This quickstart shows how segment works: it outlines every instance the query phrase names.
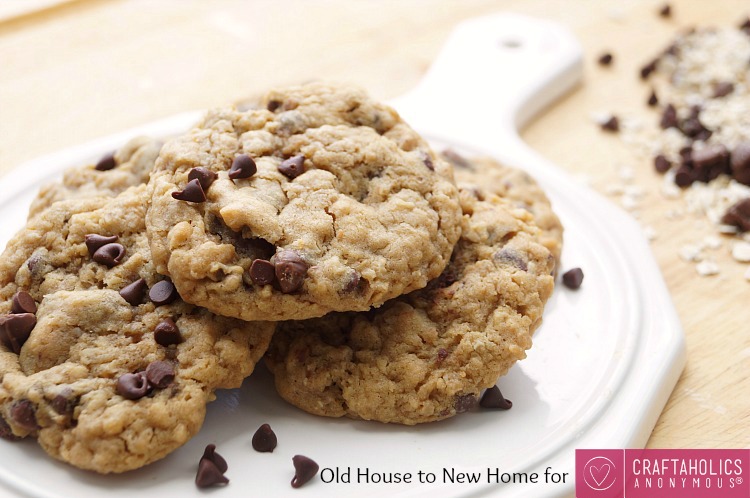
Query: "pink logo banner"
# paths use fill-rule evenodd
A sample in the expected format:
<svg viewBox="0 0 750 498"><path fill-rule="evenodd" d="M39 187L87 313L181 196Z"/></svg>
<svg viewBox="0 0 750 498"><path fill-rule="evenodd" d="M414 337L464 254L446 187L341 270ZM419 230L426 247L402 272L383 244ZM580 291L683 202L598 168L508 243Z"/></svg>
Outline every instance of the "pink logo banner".
<svg viewBox="0 0 750 498"><path fill-rule="evenodd" d="M594 450L576 450L576 498L750 498L750 482L747 477L750 472L750 449L676 449L614 450L610 449Z"/></svg>

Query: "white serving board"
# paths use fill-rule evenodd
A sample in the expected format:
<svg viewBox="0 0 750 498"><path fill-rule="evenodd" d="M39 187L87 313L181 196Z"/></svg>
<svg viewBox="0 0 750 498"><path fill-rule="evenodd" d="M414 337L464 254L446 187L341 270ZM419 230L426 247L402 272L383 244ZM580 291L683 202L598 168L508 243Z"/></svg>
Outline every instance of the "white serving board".
<svg viewBox="0 0 750 498"><path fill-rule="evenodd" d="M526 169L544 186L566 228L562 269L581 266L586 274L581 290L556 289L528 357L497 383L514 405L510 412L476 411L441 422L414 427L313 417L285 404L274 392L270 375L261 367L240 389L221 392L209 409L203 429L192 441L160 462L123 475L101 476L50 460L33 440L14 443L0 441L0 492L38 497L187 497L214 494L218 497L260 496L391 497L541 496L572 496L576 448L643 448L685 362L683 331L649 246L635 221L597 194L576 184L570 177L528 148L518 137L517 128L581 80L581 49L571 35L557 24L504 13L460 24L419 87L392 103L409 122L438 146L450 146L460 152L490 154L508 165ZM136 135L169 136L187 129L200 113L186 113L32 161L0 178L0 248L24 224L27 208L40 185L59 175L63 169L95 159ZM230 484L223 489L197 490L193 481L198 460L208 443L214 443L229 463ZM311 457L324 468L350 470L352 483L325 483L317 479L294 491L289 484L293 474L291 459L296 453ZM356 484L357 472L363 471L412 473L415 482L419 471L435 473L435 484ZM262 423L270 423L280 441L273 454L257 454L250 445L252 434ZM487 483L487 471L540 473L541 483L514 486ZM444 469L480 474L480 483L444 484ZM543 483L546 467L559 474L567 472L566 484Z"/></svg>

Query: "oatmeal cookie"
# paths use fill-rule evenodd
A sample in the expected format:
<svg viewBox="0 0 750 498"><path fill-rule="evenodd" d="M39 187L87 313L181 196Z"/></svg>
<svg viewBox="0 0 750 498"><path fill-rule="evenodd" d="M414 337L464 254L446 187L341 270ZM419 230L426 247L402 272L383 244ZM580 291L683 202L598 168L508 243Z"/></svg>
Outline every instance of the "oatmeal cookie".
<svg viewBox="0 0 750 498"><path fill-rule="evenodd" d="M210 111L201 123L185 135L165 143L152 175L154 194L146 222L157 271L171 276L183 299L221 314L249 320L279 320L311 318L333 311L366 310L396 296L424 286L443 271L460 233L460 207L450 165L432 152L426 142L402 121L395 111L373 101L358 90L317 83L270 92L262 100L262 108L240 111L234 108Z"/></svg>

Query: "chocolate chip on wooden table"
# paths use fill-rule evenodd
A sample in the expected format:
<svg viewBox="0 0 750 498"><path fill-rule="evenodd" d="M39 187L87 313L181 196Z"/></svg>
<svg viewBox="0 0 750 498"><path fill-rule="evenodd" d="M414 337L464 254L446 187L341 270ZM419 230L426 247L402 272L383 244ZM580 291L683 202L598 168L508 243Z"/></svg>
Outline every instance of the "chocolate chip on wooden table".
<svg viewBox="0 0 750 498"><path fill-rule="evenodd" d="M99 160L95 166L95 169L99 171L105 171L109 170L114 169L117 165L114 153L108 153Z"/></svg>
<svg viewBox="0 0 750 498"><path fill-rule="evenodd" d="M301 175L304 171L304 165L305 155L296 155L281 162L279 166L278 165L278 170L289 179L293 179Z"/></svg>
<svg viewBox="0 0 750 498"><path fill-rule="evenodd" d="M146 293L147 285L145 279L140 278L118 291L125 301L134 306L141 304Z"/></svg>
<svg viewBox="0 0 750 498"><path fill-rule="evenodd" d="M157 325L154 330L154 339L157 344L165 347L174 344L178 344L183 341L181 334L175 322L170 318L166 318Z"/></svg>
<svg viewBox="0 0 750 498"><path fill-rule="evenodd" d="M713 144L700 149L694 150L691 155L695 177L699 181L708 182L716 178L720 175L729 172L729 152L726 147L720 144Z"/></svg>
<svg viewBox="0 0 750 498"><path fill-rule="evenodd" d="M295 251L289 250L284 250L274 255L273 260L276 278L283 293L291 293L299 290L302 286L309 266L304 261Z"/></svg>
<svg viewBox="0 0 750 498"><path fill-rule="evenodd" d="M690 186L695 180L694 174L691 167L683 163L676 171L674 180L676 185L681 188L685 188Z"/></svg>
<svg viewBox="0 0 750 498"><path fill-rule="evenodd" d="M666 129L674 127L678 127L679 123L677 117L677 113L676 109L673 104L667 104L662 113L660 122L660 126L662 129Z"/></svg>
<svg viewBox="0 0 750 498"><path fill-rule="evenodd" d="M197 179L204 192L208 189L218 176L215 172L204 167L198 167L191 170L188 175L188 180L191 181Z"/></svg>
<svg viewBox="0 0 750 498"><path fill-rule="evenodd" d="M479 404L481 408L508 410L513 406L511 401L504 398L500 390L496 385L491 388L486 390L482 396Z"/></svg>
<svg viewBox="0 0 750 498"><path fill-rule="evenodd" d="M96 262L111 268L121 263L126 253L125 247L118 243L110 243L102 246L96 250L92 256L92 259Z"/></svg>
<svg viewBox="0 0 750 498"><path fill-rule="evenodd" d="M172 197L175 199L195 203L202 203L206 201L206 196L204 191L198 178L196 178L189 181L185 186L183 190L172 192Z"/></svg>
<svg viewBox="0 0 750 498"><path fill-rule="evenodd" d="M750 142L742 142L735 147L731 154L730 166L732 177L739 182L746 185L750 185Z"/></svg>
<svg viewBox="0 0 750 498"><path fill-rule="evenodd" d="M28 338L33 329L36 324L36 316L31 313L17 313L0 316L0 342L9 350L16 354L20 354L21 348Z"/></svg>
<svg viewBox="0 0 750 498"><path fill-rule="evenodd" d="M235 157L233 161L228 174L229 178L233 180L238 179L244 179L253 176L257 171L257 166L254 160L248 154L242 154Z"/></svg>
<svg viewBox="0 0 750 498"><path fill-rule="evenodd" d="M222 474L228 470L228 465L225 459L219 454L215 451L216 447L214 444L208 444L204 450L203 455L200 460L207 459L216 465Z"/></svg>
<svg viewBox="0 0 750 498"><path fill-rule="evenodd" d="M664 155L660 154L654 158L654 167L658 173L666 173L671 168L672 164Z"/></svg>
<svg viewBox="0 0 750 498"><path fill-rule="evenodd" d="M720 221L724 224L734 226L743 232L750 231L750 197L737 202L728 208Z"/></svg>
<svg viewBox="0 0 750 498"><path fill-rule="evenodd" d="M581 286L584 276L583 272L580 268L576 267L566 272L562 275L562 281L565 286L571 289L577 289Z"/></svg>
<svg viewBox="0 0 750 498"><path fill-rule="evenodd" d="M292 460L295 470L295 474L291 482L292 488L298 488L311 480L317 473L319 469L319 465L311 459L302 455L295 455Z"/></svg>
<svg viewBox="0 0 750 498"><path fill-rule="evenodd" d="M170 385L173 381L175 377L175 372L174 367L170 362L162 361L154 361L147 366L145 373L147 379L150 385L157 388L164 388Z"/></svg>
<svg viewBox="0 0 750 498"><path fill-rule="evenodd" d="M254 259L249 270L250 278L253 283L257 285L268 285L274 282L275 278L275 267L270 261L261 259Z"/></svg>
<svg viewBox="0 0 750 498"><path fill-rule="evenodd" d="M12 302L11 313L15 314L28 313L35 314L37 310L37 304L29 293L23 290L22 290L13 295Z"/></svg>
<svg viewBox="0 0 750 498"><path fill-rule="evenodd" d="M640 74L641 79L647 79L657 68L659 60L658 58L653 60L641 68Z"/></svg>
<svg viewBox="0 0 750 498"><path fill-rule="evenodd" d="M177 299L179 295L173 283L169 280L163 280L156 283L149 291L149 299L158 306L170 304Z"/></svg>
<svg viewBox="0 0 750 498"><path fill-rule="evenodd" d="M150 385L146 376L145 372L138 372L136 373L127 373L120 376L117 380L116 389L117 393L127 399L136 400L146 396L150 390Z"/></svg>
<svg viewBox="0 0 750 498"><path fill-rule="evenodd" d="M89 234L85 236L85 243L87 247L89 253L92 257L96 251L103 246L111 243L115 243L118 239L118 236L115 235L111 236L104 236L96 234Z"/></svg>
<svg viewBox="0 0 750 498"><path fill-rule="evenodd" d="M277 445L277 437L271 428L269 424L263 424L257 429L252 438L252 445L255 450L259 452L273 452Z"/></svg>

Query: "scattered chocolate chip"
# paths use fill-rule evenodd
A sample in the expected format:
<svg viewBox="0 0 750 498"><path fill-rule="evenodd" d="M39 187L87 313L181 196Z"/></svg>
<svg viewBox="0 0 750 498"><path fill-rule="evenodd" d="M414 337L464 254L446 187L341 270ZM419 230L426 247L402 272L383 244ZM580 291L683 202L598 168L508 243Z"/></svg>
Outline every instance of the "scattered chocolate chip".
<svg viewBox="0 0 750 498"><path fill-rule="evenodd" d="M220 485L228 485L229 479L225 477L215 463L208 459L202 458L199 463L198 469L195 480L196 487L205 488Z"/></svg>
<svg viewBox="0 0 750 498"><path fill-rule="evenodd" d="M584 276L581 268L576 267L564 273L562 277L563 284L567 287L571 289L577 289L581 286Z"/></svg>
<svg viewBox="0 0 750 498"><path fill-rule="evenodd" d="M480 407L485 408L507 410L512 408L512 402L504 398L500 390L496 385L491 388L486 390L480 401Z"/></svg>
<svg viewBox="0 0 750 498"><path fill-rule="evenodd" d="M454 401L454 406L456 413L463 413L469 411L477 406L478 400L476 396L472 394L466 394L464 395L457 395Z"/></svg>
<svg viewBox="0 0 750 498"><path fill-rule="evenodd" d="M667 172L672 166L671 162L663 155L659 153L654 159L654 166L657 172L662 174Z"/></svg>
<svg viewBox="0 0 750 498"><path fill-rule="evenodd" d="M145 374L148 381L153 387L160 388L164 388L168 386L173 382L175 375L174 367L171 363L164 361L154 361L148 365L145 371Z"/></svg>
<svg viewBox="0 0 750 498"><path fill-rule="evenodd" d="M609 119L600 125L602 130L608 131L615 132L619 131L619 119L615 116L611 116Z"/></svg>
<svg viewBox="0 0 750 498"><path fill-rule="evenodd" d="M166 318L157 325L154 330L154 339L157 344L165 347L174 344L179 344L183 340L180 332L174 321L170 318Z"/></svg>
<svg viewBox="0 0 750 498"><path fill-rule="evenodd" d="M694 177L698 181L705 182L709 182L724 173L729 173L730 169L729 160L729 152L726 147L720 144L714 144L693 151L691 157L693 164Z"/></svg>
<svg viewBox="0 0 750 498"><path fill-rule="evenodd" d="M15 435L5 419L0 416L0 438L10 441L17 441L23 439L20 437Z"/></svg>
<svg viewBox="0 0 750 498"><path fill-rule="evenodd" d="M734 84L730 82L720 82L715 85L713 95L714 98L720 98L728 95L734 92Z"/></svg>
<svg viewBox="0 0 750 498"><path fill-rule="evenodd" d="M736 227L742 232L750 231L750 198L746 198L729 207L720 221L724 224L731 225Z"/></svg>
<svg viewBox="0 0 750 498"><path fill-rule="evenodd" d="M35 414L35 409L33 404L30 400L24 399L14 404L10 410L10 415L13 421L19 426L29 431L33 431L39 428Z"/></svg>
<svg viewBox="0 0 750 498"><path fill-rule="evenodd" d="M657 68L659 60L658 58L653 60L641 68L640 74L641 79L647 79Z"/></svg>
<svg viewBox="0 0 750 498"><path fill-rule="evenodd" d="M204 192L208 189L218 176L215 172L207 168L203 167L198 167L191 170L188 175L188 181L197 180Z"/></svg>
<svg viewBox="0 0 750 498"><path fill-rule="evenodd" d="M149 299L158 306L170 304L177 299L179 295L173 283L169 280L163 280L156 283L149 291Z"/></svg>
<svg viewBox="0 0 750 498"><path fill-rule="evenodd" d="M197 178L192 180L187 183L182 191L178 191L172 192L172 196L174 199L197 203L201 203L206 201L206 196L199 180Z"/></svg>
<svg viewBox="0 0 750 498"><path fill-rule="evenodd" d="M64 387L61 392L56 395L53 399L48 402L54 411L61 415L71 415L73 410L72 399L72 390L68 387Z"/></svg>
<svg viewBox="0 0 750 498"><path fill-rule="evenodd" d="M613 59L613 55L611 53L607 52L605 53L604 53L599 57L597 61L599 65L604 66L608 66L612 63Z"/></svg>
<svg viewBox="0 0 750 498"><path fill-rule="evenodd" d="M669 4L665 4L660 8L659 13L659 15L664 18L670 18L672 13L671 9L671 5Z"/></svg>
<svg viewBox="0 0 750 498"><path fill-rule="evenodd" d="M667 129L673 127L678 127L679 123L677 118L677 114L676 109L672 104L667 104L662 113L660 124L661 129Z"/></svg>
<svg viewBox="0 0 750 498"><path fill-rule="evenodd" d="M92 259L96 262L111 268L121 263L125 255L126 251L124 246L118 243L109 243L96 250L92 256Z"/></svg>
<svg viewBox="0 0 750 498"><path fill-rule="evenodd" d="M254 160L248 155L242 154L235 157L228 173L229 178L233 180L238 179L244 179L253 176L257 171L257 166Z"/></svg>
<svg viewBox="0 0 750 498"><path fill-rule="evenodd" d="M134 400L140 399L148 394L150 387L145 372L139 372L135 373L127 373L120 376L117 380L116 389L117 393L127 399Z"/></svg>
<svg viewBox="0 0 750 498"><path fill-rule="evenodd" d="M268 285L274 282L275 276L275 267L270 261L261 259L255 259L252 263L249 270L251 281L256 285Z"/></svg>
<svg viewBox="0 0 750 498"><path fill-rule="evenodd" d="M693 106L691 108L689 117L682 122L679 126L680 131L687 137L697 140L706 140L713 133L703 125L699 118L701 110L700 106Z"/></svg>
<svg viewBox="0 0 750 498"><path fill-rule="evenodd" d="M96 234L89 234L85 236L85 243L87 247L89 254L93 256L93 255L98 249L107 244L113 243L118 240L118 236L115 235L111 236L104 236Z"/></svg>
<svg viewBox="0 0 750 498"><path fill-rule="evenodd" d="M140 278L118 291L125 301L134 306L141 304L145 295L147 288L147 284L144 278Z"/></svg>
<svg viewBox="0 0 750 498"><path fill-rule="evenodd" d="M295 475L291 482L292 488L298 488L311 480L317 473L319 469L319 465L311 459L302 455L296 455L292 458L295 471Z"/></svg>
<svg viewBox="0 0 750 498"><path fill-rule="evenodd" d="M12 301L11 313L15 314L28 313L35 314L37 310L37 304L29 293L23 290L19 291L13 296Z"/></svg>
<svg viewBox="0 0 750 498"><path fill-rule="evenodd" d="M691 185L695 180L692 169L688 165L682 164L677 170L675 174L675 184L681 188L685 188Z"/></svg>
<svg viewBox="0 0 750 498"><path fill-rule="evenodd" d="M732 175L735 180L746 185L750 185L750 142L742 142L735 147L731 154L730 166Z"/></svg>
<svg viewBox="0 0 750 498"><path fill-rule="evenodd" d="M273 452L277 445L277 438L269 424L262 424L254 434L252 438L252 445L255 450L259 452Z"/></svg>
<svg viewBox="0 0 750 498"><path fill-rule="evenodd" d="M278 166L278 170L289 179L293 179L301 175L304 171L304 165L305 155L297 155L280 162L282 163Z"/></svg>
<svg viewBox="0 0 750 498"><path fill-rule="evenodd" d="M11 314L0 316L0 342L9 350L16 354L20 354L21 348L28 338L36 323L36 316L31 313L20 313L16 314Z"/></svg>
<svg viewBox="0 0 750 498"><path fill-rule="evenodd" d="M117 165L114 155L114 153L108 153L99 160L95 166L95 169L99 171L105 171L109 170L114 169Z"/></svg>
<svg viewBox="0 0 750 498"><path fill-rule="evenodd" d="M225 473L228 469L228 465L225 459L219 454L215 450L216 446L213 444L208 444L204 450L204 453L200 460L206 459L212 462L217 468L221 473Z"/></svg>
<svg viewBox="0 0 750 498"><path fill-rule="evenodd" d="M299 290L302 286L307 272L308 266L300 256L295 251L285 250L278 253L273 257L276 277L282 293L291 293Z"/></svg>
<svg viewBox="0 0 750 498"><path fill-rule="evenodd" d="M654 107L659 103L658 98L654 90L653 89L647 100L647 105L650 107Z"/></svg>

